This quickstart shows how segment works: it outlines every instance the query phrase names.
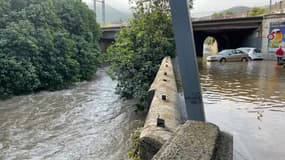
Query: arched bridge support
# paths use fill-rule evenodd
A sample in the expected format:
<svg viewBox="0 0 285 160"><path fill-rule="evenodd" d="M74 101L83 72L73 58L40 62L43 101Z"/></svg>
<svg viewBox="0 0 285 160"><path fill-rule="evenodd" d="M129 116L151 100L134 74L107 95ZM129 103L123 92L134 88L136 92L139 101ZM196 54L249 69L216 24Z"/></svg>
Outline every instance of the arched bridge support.
<svg viewBox="0 0 285 160"><path fill-rule="evenodd" d="M195 43L196 53L197 57L203 57L204 41L207 36L205 33L201 32L194 32L194 37Z"/></svg>

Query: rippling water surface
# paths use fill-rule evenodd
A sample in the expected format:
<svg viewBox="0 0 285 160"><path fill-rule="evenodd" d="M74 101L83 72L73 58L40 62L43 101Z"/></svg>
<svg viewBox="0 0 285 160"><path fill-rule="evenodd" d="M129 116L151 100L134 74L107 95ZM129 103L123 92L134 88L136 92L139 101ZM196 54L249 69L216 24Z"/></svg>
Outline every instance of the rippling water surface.
<svg viewBox="0 0 285 160"><path fill-rule="evenodd" d="M9 100L0 102L0 159L17 159L21 160L26 159L67 160L108 160L127 159L127 154L129 139L130 135L136 125L132 115L134 101L122 101L114 92L116 82L113 81L105 74L105 68L98 71L97 76L94 81L82 83L72 89L54 92L43 92L31 95L15 97Z"/></svg>
<svg viewBox="0 0 285 160"><path fill-rule="evenodd" d="M6 101L0 101L0 160L13 159L21 160L25 159L64 160L108 160L127 159L126 155L129 145L129 136L138 123L132 115L135 102L121 100L114 92L116 83L107 76L104 69L98 70L97 77L93 81L81 83L73 89L54 92L45 92L29 95L16 97ZM208 63L199 58L200 75L203 91L203 95L207 120L219 125L221 129L234 135L235 160L285 160L285 69L275 65L275 62L265 61L242 63Z"/></svg>
<svg viewBox="0 0 285 160"><path fill-rule="evenodd" d="M207 120L220 126L222 130L232 133L234 137L234 144L235 154L234 156L236 160L285 160L285 83L285 68L276 65L275 61L262 61L243 63L213 63L205 62L205 60L199 59L199 65L200 75L203 91L203 99L205 104L205 108Z"/></svg>

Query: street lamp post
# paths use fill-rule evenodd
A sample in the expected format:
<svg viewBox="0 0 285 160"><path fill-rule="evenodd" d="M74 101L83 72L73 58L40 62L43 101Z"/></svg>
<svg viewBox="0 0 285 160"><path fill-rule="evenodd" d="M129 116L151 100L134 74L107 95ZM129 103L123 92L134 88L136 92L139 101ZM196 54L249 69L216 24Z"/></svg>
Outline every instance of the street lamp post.
<svg viewBox="0 0 285 160"><path fill-rule="evenodd" d="M176 46L177 55L179 62L184 93L186 108L188 116L188 119L192 120L205 121L205 117L203 103L202 98L197 64L196 59L196 51L194 43L192 24L190 16L189 9L188 0L170 0L170 5L172 17Z"/></svg>
<svg viewBox="0 0 285 160"><path fill-rule="evenodd" d="M269 5L269 14L273 13L272 12L272 0L270 0Z"/></svg>
<svg viewBox="0 0 285 160"><path fill-rule="evenodd" d="M105 17L106 19L105 10L105 0L94 0L93 3L94 1L93 6L94 4L94 9L95 13L97 13L96 10L97 2L101 3L102 5L102 23L105 24L105 19L106 21Z"/></svg>

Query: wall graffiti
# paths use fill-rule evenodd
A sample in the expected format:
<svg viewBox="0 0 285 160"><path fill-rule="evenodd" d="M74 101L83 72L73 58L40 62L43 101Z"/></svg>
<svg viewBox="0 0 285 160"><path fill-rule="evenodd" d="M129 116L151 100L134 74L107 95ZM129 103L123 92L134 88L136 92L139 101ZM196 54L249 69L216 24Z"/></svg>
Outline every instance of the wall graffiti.
<svg viewBox="0 0 285 160"><path fill-rule="evenodd" d="M271 23L270 25L270 29L268 37L269 41L268 45L269 51L275 52L278 47L279 49L279 46L282 46L283 49L285 49L285 22L280 22L276 23Z"/></svg>

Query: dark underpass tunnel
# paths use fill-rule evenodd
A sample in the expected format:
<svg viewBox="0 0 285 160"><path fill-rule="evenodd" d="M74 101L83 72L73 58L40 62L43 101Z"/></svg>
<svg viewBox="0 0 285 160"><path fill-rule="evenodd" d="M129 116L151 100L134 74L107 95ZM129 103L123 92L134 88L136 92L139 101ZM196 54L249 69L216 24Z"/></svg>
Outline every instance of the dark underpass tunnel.
<svg viewBox="0 0 285 160"><path fill-rule="evenodd" d="M220 51L224 49L235 49L241 47L251 47L260 48L262 39L260 35L258 34L260 34L257 29L243 29L239 30L233 30L225 31L219 36L215 37L217 38L219 52Z"/></svg>
<svg viewBox="0 0 285 160"><path fill-rule="evenodd" d="M208 37L214 39L215 39L216 46L217 48L216 52L226 49L234 49L240 47L251 47L260 48L262 39L260 33L257 29L238 29L234 30L230 30L216 31L194 32L195 41L195 45L198 58L199 57L203 57L204 51L204 44L208 41Z"/></svg>
<svg viewBox="0 0 285 160"><path fill-rule="evenodd" d="M217 36L216 40L217 38L218 50L219 51L226 49L230 49L234 46L230 45L232 44L232 40L226 35L219 35L221 36Z"/></svg>

